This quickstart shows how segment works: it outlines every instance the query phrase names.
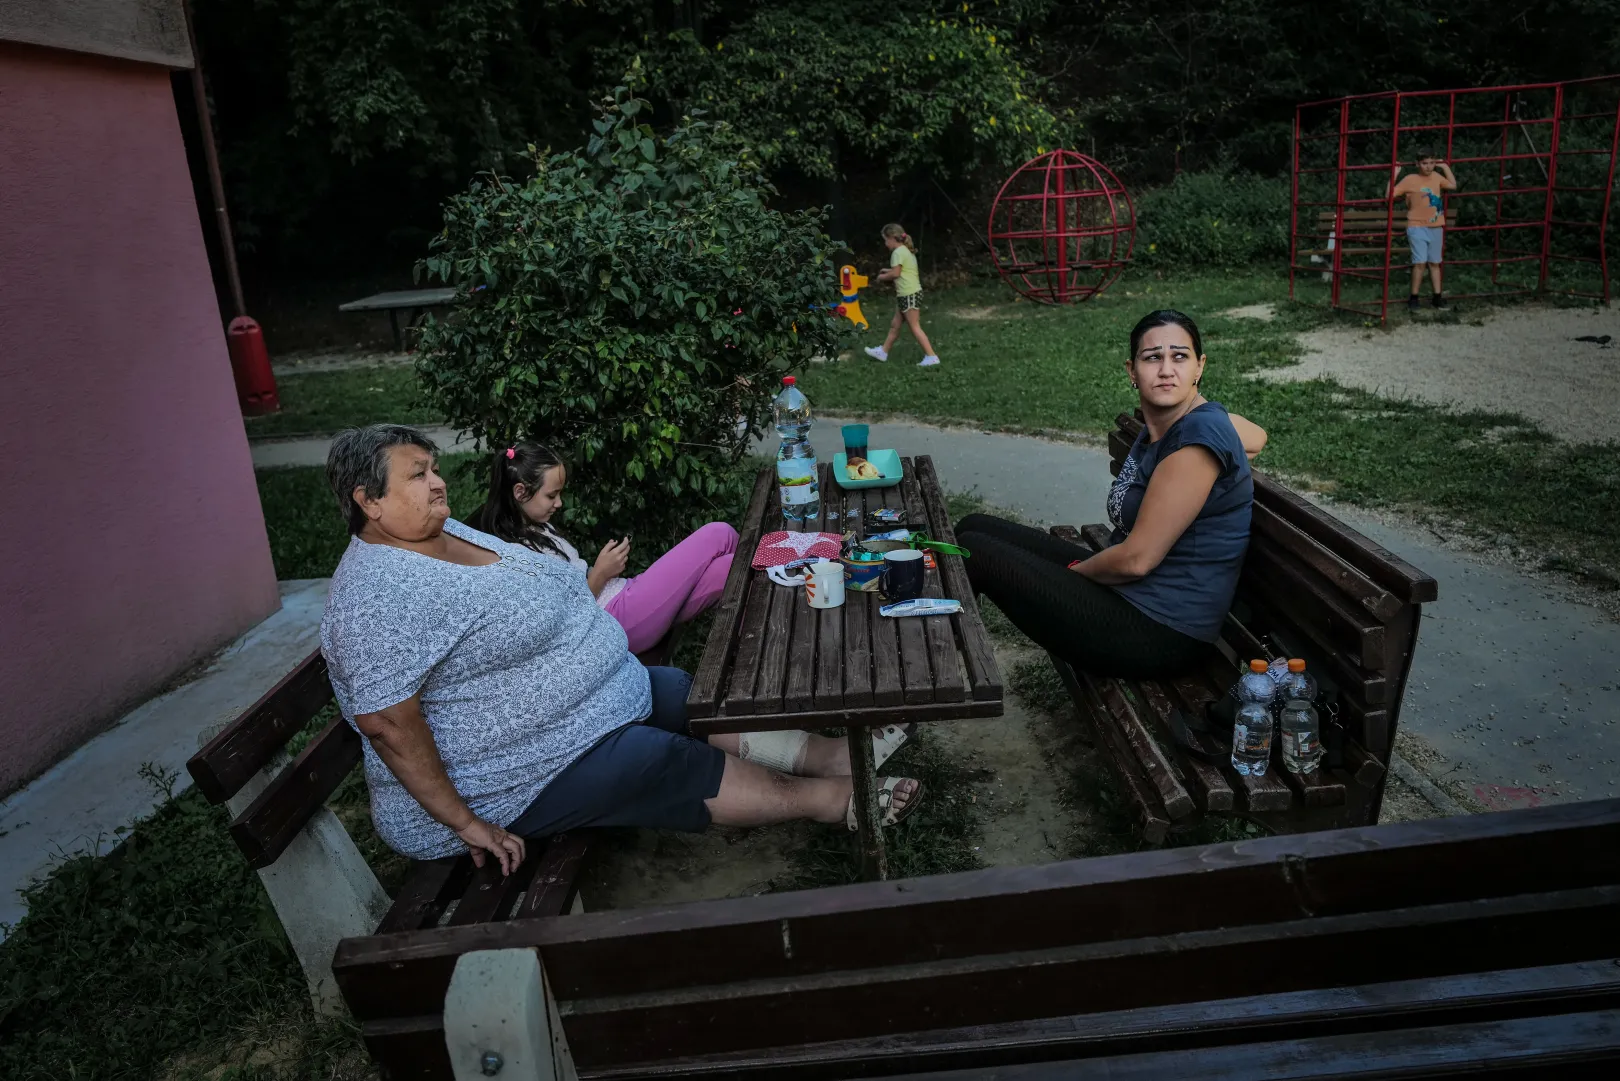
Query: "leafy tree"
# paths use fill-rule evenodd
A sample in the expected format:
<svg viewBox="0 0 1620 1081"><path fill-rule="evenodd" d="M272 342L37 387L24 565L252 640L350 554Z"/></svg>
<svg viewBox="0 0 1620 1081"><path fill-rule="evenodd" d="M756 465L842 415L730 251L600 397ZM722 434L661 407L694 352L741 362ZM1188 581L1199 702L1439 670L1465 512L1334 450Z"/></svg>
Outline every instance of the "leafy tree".
<svg viewBox="0 0 1620 1081"><path fill-rule="evenodd" d="M622 85L604 102L587 147L534 160L534 178L524 182L483 176L444 207L444 228L420 270L459 287L459 304L450 317L427 325L416 365L427 397L451 422L496 447L523 436L541 439L570 455L579 476L569 519L588 530L600 525L666 536L706 519L714 504L734 501L749 436L738 432L739 417L760 426L779 375L837 347L835 248L823 233L821 212L784 213L771 208L760 165L727 126L686 118L662 137L647 122L649 106Z"/></svg>
<svg viewBox="0 0 1620 1081"><path fill-rule="evenodd" d="M702 108L731 122L770 167L790 167L809 177L834 181L859 160L882 163L892 178L917 169L959 178L988 163L1012 164L1058 144L1065 126L1040 100L1041 82L1021 66L1008 40L969 13L934 17L923 11L852 9L848 4L820 0L790 7L761 6L709 46L688 29L671 34L663 47L649 49L649 73L655 86L682 108Z"/></svg>

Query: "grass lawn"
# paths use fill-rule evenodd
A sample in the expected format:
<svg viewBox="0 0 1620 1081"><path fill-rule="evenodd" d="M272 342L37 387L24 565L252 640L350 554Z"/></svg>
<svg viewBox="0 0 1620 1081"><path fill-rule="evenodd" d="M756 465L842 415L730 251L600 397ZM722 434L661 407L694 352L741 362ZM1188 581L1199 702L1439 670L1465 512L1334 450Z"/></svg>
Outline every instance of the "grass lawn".
<svg viewBox="0 0 1620 1081"><path fill-rule="evenodd" d="M382 366L279 376L278 389L282 408L279 413L244 420L249 438L284 437L329 434L352 425L382 422L435 425L443 420L418 402L415 371L409 366Z"/></svg>
<svg viewBox="0 0 1620 1081"><path fill-rule="evenodd" d="M853 360L813 367L799 383L819 409L878 417L900 415L944 423L971 423L994 429L1101 437L1136 402L1123 367L1130 327L1149 309L1175 306L1196 318L1204 335L1209 362L1204 383L1207 394L1268 428L1272 440L1259 462L1263 469L1353 502L1439 511L1489 535L1507 534L1538 550L1552 548L1551 563L1597 571L1600 582L1620 567L1620 539L1609 526L1620 519L1620 444L1563 444L1534 433L1519 417L1475 412L1458 414L1415 403L1397 402L1323 381L1272 384L1243 377L1260 368L1288 365L1297 354L1296 332L1347 316L1287 303L1287 282L1281 275L1255 271L1160 280L1130 274L1095 302L1060 309L1014 300L1001 285L945 290L929 297L924 325L945 363L931 370L914 367L921 351L905 332L889 364L870 362L856 350ZM1233 307L1263 302L1282 303L1280 317L1271 323L1219 314ZM864 336L861 345L879 343L887 323ZM1496 429L1519 426L1505 437Z"/></svg>

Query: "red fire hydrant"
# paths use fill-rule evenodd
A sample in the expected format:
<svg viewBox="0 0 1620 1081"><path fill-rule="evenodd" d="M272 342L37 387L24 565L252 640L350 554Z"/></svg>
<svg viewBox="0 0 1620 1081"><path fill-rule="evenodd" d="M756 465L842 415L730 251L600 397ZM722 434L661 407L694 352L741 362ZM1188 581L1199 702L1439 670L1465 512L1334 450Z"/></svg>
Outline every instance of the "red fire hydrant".
<svg viewBox="0 0 1620 1081"><path fill-rule="evenodd" d="M241 410L244 416L255 416L277 412L280 408L277 388L261 328L255 320L247 316L239 316L229 323L227 331L228 348Z"/></svg>

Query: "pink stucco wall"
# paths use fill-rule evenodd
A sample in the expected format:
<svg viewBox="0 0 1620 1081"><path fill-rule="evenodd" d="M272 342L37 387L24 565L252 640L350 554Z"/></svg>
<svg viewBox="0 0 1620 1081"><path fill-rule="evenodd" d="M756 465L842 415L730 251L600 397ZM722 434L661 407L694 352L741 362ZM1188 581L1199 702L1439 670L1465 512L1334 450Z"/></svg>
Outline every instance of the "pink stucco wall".
<svg viewBox="0 0 1620 1081"><path fill-rule="evenodd" d="M0 794L10 791L115 720L120 713L199 658L277 610L277 590L169 80L163 67L0 42L0 559Z"/></svg>

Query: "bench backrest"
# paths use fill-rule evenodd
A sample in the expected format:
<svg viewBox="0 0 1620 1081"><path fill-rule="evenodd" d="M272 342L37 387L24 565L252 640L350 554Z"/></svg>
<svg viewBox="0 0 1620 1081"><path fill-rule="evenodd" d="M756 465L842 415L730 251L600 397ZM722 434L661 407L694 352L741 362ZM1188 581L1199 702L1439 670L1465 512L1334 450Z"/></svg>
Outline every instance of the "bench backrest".
<svg viewBox="0 0 1620 1081"><path fill-rule="evenodd" d="M1346 233L1361 233L1388 226L1398 233L1406 228L1406 215L1399 207L1392 215L1384 209L1346 209L1342 215L1347 227ZM1319 224L1326 229L1334 226L1339 218L1335 210L1321 210L1317 216ZM1457 212L1454 208L1447 208L1445 222L1447 227L1456 226Z"/></svg>
<svg viewBox="0 0 1620 1081"><path fill-rule="evenodd" d="M187 770L210 803L224 803L241 793L301 730L334 699L325 661L318 648L243 714L218 733L187 762ZM273 863L363 756L360 735L339 715L321 730L295 758L270 779L234 819L229 830L251 866L262 869Z"/></svg>
<svg viewBox="0 0 1620 1081"><path fill-rule="evenodd" d="M1385 981L1454 979L1483 971L1597 959L1612 981L1612 923L1620 914L1620 799L1501 813L1334 831L704 902L350 939L340 945L332 968L377 1060L400 1076L448 1076L441 1014L456 959L469 950L537 948L577 1067L590 1076L766 1077L777 1061L784 1077L873 1076L830 1065L902 1046L908 1036L967 1026L1021 1025L1028 1045L1131 1020L1149 1042L1160 1030L1138 1011L1174 1010L1220 1036L1233 1019L1223 1000L1334 989L1344 997L1326 1005L1334 1017L1357 1008L1346 988ZM978 1028L955 1036L959 1054L987 1047ZM1033 1020L1099 1015L1042 1030Z"/></svg>
<svg viewBox="0 0 1620 1081"><path fill-rule="evenodd" d="M1386 763L1417 638L1421 604L1437 598L1436 580L1257 470L1250 545L1234 605L1221 639L1233 662L1283 653L1303 657L1335 702L1350 738ZM1142 422L1122 413L1110 438L1111 463L1116 476Z"/></svg>

